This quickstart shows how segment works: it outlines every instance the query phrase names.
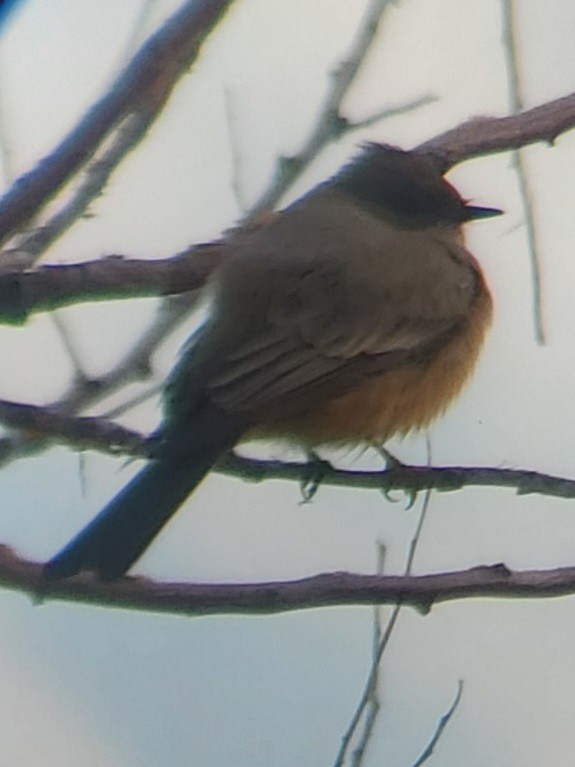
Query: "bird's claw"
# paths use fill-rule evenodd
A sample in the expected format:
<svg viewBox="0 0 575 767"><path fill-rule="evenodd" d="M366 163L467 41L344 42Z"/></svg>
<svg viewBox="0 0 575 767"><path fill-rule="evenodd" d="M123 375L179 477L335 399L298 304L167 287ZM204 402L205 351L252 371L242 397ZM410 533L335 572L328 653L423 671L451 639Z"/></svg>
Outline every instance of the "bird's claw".
<svg viewBox="0 0 575 767"><path fill-rule="evenodd" d="M323 459L311 449L307 454L308 459L300 485L300 490L302 494L302 504L309 503L315 496L325 476L333 467L329 462Z"/></svg>
<svg viewBox="0 0 575 767"><path fill-rule="evenodd" d="M384 472L401 469L407 466L382 445L379 445L375 447L384 460L385 464ZM418 491L412 488L401 490L406 495L407 499L405 510L408 511L414 506L417 499ZM397 503L400 499L392 497L392 489L388 488L382 488L382 492L386 500L391 503Z"/></svg>

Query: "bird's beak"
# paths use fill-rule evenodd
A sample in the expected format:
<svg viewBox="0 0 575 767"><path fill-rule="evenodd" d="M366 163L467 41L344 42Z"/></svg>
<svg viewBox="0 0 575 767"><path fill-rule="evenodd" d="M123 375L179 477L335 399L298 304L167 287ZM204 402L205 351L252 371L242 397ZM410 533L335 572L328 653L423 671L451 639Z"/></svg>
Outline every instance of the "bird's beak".
<svg viewBox="0 0 575 767"><path fill-rule="evenodd" d="M500 209L474 206L470 205L466 205L465 210L467 214L467 220L473 220L487 218L501 215L505 212Z"/></svg>

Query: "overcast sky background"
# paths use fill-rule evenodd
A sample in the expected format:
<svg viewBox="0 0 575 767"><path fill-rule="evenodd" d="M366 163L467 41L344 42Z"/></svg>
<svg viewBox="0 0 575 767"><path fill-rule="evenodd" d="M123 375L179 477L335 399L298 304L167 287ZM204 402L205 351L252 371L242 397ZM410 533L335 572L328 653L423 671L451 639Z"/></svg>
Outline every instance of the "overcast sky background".
<svg viewBox="0 0 575 767"><path fill-rule="evenodd" d="M331 765L364 683L370 660L372 614L369 608L322 609L271 617L175 618L52 603L36 608L22 595L0 592L0 723L0 762L5 765L112 767L271 765L278 767ZM278 154L296 151L306 137L334 66L345 56L367 2L351 0L238 0L141 148L129 158L84 219L46 255L49 262L81 261L112 253L151 258L170 255L191 243L216 236L242 215L231 185L231 140L240 152L242 193L248 204L266 184ZM515 179L506 154L459 166L449 177L467 199L505 209L507 216L468 227L468 244L485 267L497 303L495 324L475 378L459 401L431 431L434 463L523 467L574 477L575 385L573 368L575 244L575 131L550 148L542 145L525 150L538 207L548 344L541 348L534 340L525 227ZM464 698L431 763L452 767L571 765L574 750L575 672L575 600L568 598L543 602L478 600L441 605L425 617L404 611L384 661L383 716L366 765L411 766L455 694L458 679L465 679ZM338 570L373 572L378 539L388 545L388 570L400 573L418 513L367 491L321 488L312 505L301 507L298 486L274 481L257 486L211 475L135 569L156 577L209 581L282 579ZM289 196L293 198L338 168L363 138L411 147L475 115L504 115L508 108L499 0L403 0L390 10L344 112L353 119L430 93L439 97L434 104L349 137L326 150ZM143 0L26 0L0 37L0 112L8 149L5 184L44 156L104 90L123 61ZM511 568L553 567L575 562L575 506L570 502L485 489L434 496L414 568L421 573L504 561ZM85 457L83 489L79 457L65 448L11 465L0 474L0 539L30 557L48 558L138 469L92 453ZM575 90L575 5L569 0L532 0L521 5L520 46L528 107ZM0 328L0 397L43 403L65 390L72 369L49 317L38 315L23 329ZM136 300L69 309L61 313L90 372L104 372L146 325L156 301ZM420 436L392 446L405 461L425 461L425 442ZM157 378L162 380L189 328L184 328L157 357ZM123 422L144 430L154 427L159 411L151 405L130 415ZM157 0L150 15L147 33L180 4ZM340 465L376 466L376 457L338 454ZM285 447L272 447L273 456L287 456Z"/></svg>

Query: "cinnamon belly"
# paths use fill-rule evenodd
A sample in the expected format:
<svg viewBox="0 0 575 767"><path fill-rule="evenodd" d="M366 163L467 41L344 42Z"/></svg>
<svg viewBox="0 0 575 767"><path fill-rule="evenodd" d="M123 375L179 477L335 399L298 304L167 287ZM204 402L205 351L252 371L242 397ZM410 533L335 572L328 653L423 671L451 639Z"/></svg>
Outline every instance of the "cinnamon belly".
<svg viewBox="0 0 575 767"><path fill-rule="evenodd" d="M427 362L407 364L367 380L351 392L330 401L306 415L275 423L268 429L257 429L257 438L276 437L297 441L311 446L328 443L351 444L366 442L381 442L394 435L402 435L425 428L436 418L443 413L462 389L474 370L492 317L492 302L487 288L482 286L469 314L456 335L442 347Z"/></svg>

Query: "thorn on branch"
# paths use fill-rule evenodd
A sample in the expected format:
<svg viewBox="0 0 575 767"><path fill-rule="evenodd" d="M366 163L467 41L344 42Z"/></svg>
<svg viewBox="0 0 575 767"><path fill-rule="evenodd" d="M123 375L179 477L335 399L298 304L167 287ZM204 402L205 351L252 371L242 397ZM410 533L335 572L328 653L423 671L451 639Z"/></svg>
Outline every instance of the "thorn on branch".
<svg viewBox="0 0 575 767"><path fill-rule="evenodd" d="M417 613L424 617L430 613L433 607L435 602L435 598L427 598L429 599L421 600L415 602L411 605Z"/></svg>

